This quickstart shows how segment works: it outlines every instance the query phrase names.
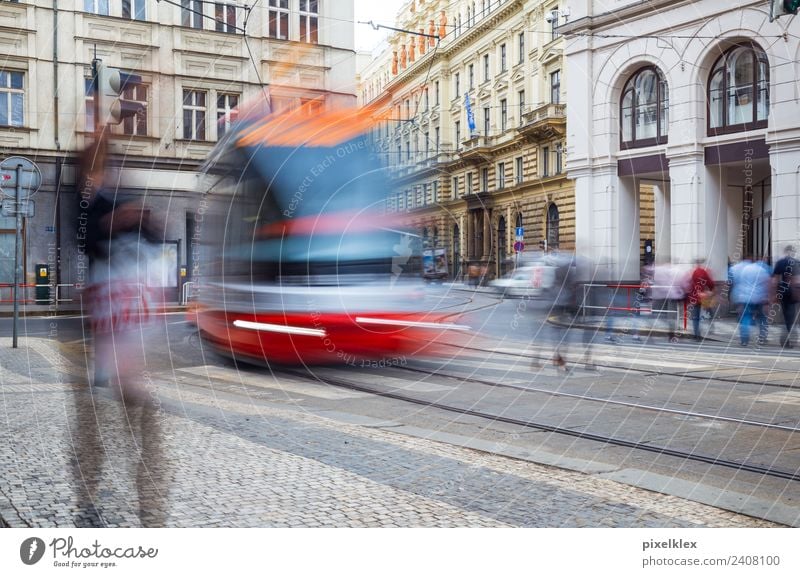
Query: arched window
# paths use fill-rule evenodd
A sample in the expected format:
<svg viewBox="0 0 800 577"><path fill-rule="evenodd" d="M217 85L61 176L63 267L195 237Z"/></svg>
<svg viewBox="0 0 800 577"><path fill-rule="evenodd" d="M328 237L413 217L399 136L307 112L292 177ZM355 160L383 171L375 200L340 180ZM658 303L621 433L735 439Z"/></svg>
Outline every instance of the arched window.
<svg viewBox="0 0 800 577"><path fill-rule="evenodd" d="M620 105L620 122L621 144L623 148L650 146L667 142L669 119L668 115L669 103L669 92L667 83L659 69L654 67L644 67L637 71L625 84Z"/></svg>
<svg viewBox="0 0 800 577"><path fill-rule="evenodd" d="M737 45L726 51L714 64L709 78L708 93L708 119L709 135L736 132L766 127L769 109L769 64L765 52L753 44Z"/></svg>
<svg viewBox="0 0 800 577"><path fill-rule="evenodd" d="M558 249L559 241L559 223L560 223L558 207L555 203L551 203L548 207L547 211L546 228L547 250Z"/></svg>

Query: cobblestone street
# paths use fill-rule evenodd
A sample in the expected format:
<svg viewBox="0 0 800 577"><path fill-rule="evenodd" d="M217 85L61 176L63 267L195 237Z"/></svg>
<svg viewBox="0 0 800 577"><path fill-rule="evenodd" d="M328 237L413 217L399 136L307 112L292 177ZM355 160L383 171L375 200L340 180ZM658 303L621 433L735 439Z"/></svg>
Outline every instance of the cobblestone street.
<svg viewBox="0 0 800 577"><path fill-rule="evenodd" d="M515 526L538 527L758 527L772 524L678 498L667 496L587 475L512 459L362 425L346 424L315 415L298 407L203 390L154 377L162 404L160 416L169 490L166 499L166 524L177 527L217 526L300 527L490 527ZM17 352L3 347L2 397L3 425L0 429L0 516L11 527L60 527L82 522L70 465L76 428L75 401L91 403L91 395L76 383L82 370L69 362L49 340L25 339ZM137 450L132 427L106 389L94 396L106 455L96 506L109 526L139 526L137 492L135 487Z"/></svg>

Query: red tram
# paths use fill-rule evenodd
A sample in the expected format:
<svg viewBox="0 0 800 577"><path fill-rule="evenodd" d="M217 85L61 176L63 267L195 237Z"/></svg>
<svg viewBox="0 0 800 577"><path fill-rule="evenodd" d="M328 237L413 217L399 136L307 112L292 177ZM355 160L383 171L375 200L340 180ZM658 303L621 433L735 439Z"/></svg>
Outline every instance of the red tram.
<svg viewBox="0 0 800 577"><path fill-rule="evenodd" d="M247 361L286 364L342 363L435 353L435 342L450 331L464 329L451 318L429 310L421 277L421 243L418 237L406 231L396 217L387 213L385 200L392 186L385 169L372 153L366 134L374 124L370 110L356 109L309 113L311 109L303 108L286 113L259 115L241 121L214 149L204 169L206 212L202 224L202 247L196 322L204 341L223 354Z"/></svg>

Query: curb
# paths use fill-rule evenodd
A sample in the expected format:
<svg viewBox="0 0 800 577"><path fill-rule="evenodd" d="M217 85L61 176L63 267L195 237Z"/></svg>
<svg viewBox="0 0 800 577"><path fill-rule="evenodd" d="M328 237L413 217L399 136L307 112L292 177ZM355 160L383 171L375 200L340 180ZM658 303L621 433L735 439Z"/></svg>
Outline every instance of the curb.
<svg viewBox="0 0 800 577"><path fill-rule="evenodd" d="M621 328L615 327L610 330L604 326L573 322L566 322L554 315L548 317L547 322L558 327L570 329L574 328L588 330L593 330L623 334L633 334L632 330L625 328ZM658 328L649 328L643 327L637 331L640 335L647 336L659 336L670 337L670 331ZM727 342L727 339L723 339L706 336L701 336L699 341ZM695 338L690 334L678 329L677 336L679 339L686 338L691 339Z"/></svg>

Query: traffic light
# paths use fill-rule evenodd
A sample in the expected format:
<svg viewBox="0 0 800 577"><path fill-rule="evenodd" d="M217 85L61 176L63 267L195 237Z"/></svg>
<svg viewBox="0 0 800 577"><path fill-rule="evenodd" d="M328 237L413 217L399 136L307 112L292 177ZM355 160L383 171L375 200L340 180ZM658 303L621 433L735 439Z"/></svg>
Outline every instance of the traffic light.
<svg viewBox="0 0 800 577"><path fill-rule="evenodd" d="M102 61L96 60L94 68L93 80L99 102L99 117L101 125L118 124L126 118L132 117L146 109L145 103L124 98L123 94L129 89L134 93L136 87L143 85L141 76L105 66Z"/></svg>

